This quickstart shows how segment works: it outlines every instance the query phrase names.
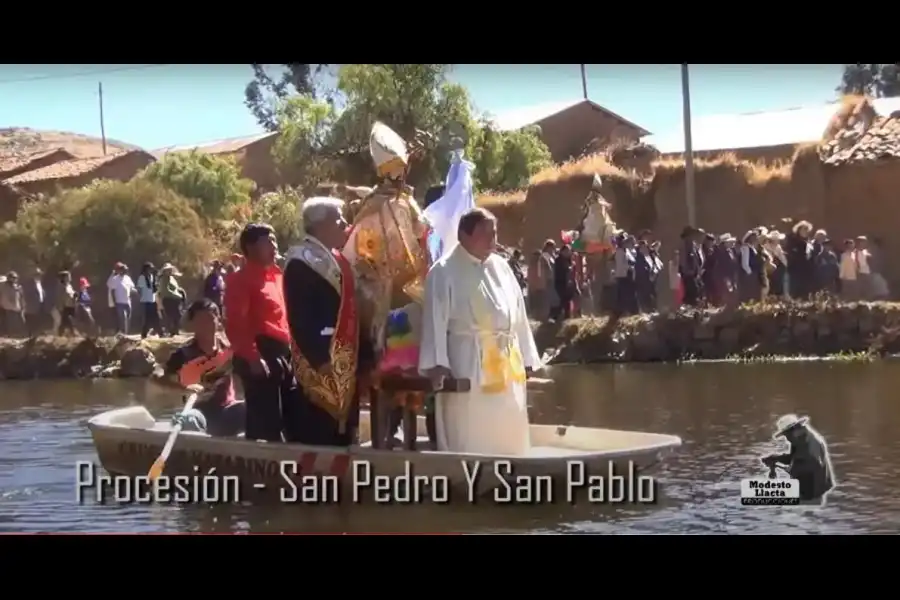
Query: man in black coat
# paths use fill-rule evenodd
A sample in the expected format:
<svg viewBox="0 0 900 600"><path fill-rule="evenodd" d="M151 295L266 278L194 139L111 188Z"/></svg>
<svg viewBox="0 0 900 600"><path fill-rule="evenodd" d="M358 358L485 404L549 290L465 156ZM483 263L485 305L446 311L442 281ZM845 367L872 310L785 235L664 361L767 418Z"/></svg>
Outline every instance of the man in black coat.
<svg viewBox="0 0 900 600"><path fill-rule="evenodd" d="M835 486L832 467L826 443L823 437L809 426L809 418L790 414L779 418L776 425L775 439L783 437L790 443L790 453L771 455L763 458L762 461L773 473L776 465L786 465L791 478L799 480L801 501L811 501L822 500Z"/></svg>
<svg viewBox="0 0 900 600"><path fill-rule="evenodd" d="M298 420L303 423L297 442L313 445L334 446L347 446L355 442L359 419L359 391L370 385L370 374L374 366L374 350L366 332L360 325L356 296L355 274L349 262L339 250L345 242L347 224L343 215L343 201L333 198L310 198L303 204L303 222L306 235L302 243L289 250L284 275L284 289L288 320L292 338L292 362L300 385L302 400Z"/></svg>

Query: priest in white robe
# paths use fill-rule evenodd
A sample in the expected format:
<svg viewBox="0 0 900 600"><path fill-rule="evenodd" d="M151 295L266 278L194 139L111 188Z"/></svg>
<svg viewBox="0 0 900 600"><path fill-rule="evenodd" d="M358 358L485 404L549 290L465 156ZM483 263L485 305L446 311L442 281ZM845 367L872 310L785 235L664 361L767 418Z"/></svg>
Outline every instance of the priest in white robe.
<svg viewBox="0 0 900 600"><path fill-rule="evenodd" d="M463 393L439 393L436 402L436 422L438 449L442 451L490 455L521 456L529 452L530 444L526 397L526 372L540 368L541 363L528 321L522 291L506 260L493 252L496 246L496 220L490 212L476 207L460 217L458 229L459 244L433 265L427 276L419 368L421 372L436 381L448 376L471 381L471 391Z"/></svg>

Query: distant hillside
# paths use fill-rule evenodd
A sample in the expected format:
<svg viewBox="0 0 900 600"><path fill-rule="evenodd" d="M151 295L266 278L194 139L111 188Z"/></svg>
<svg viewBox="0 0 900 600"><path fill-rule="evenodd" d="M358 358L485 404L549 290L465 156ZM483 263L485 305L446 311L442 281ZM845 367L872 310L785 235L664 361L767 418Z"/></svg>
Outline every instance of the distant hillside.
<svg viewBox="0 0 900 600"><path fill-rule="evenodd" d="M97 157L103 155L102 139L96 137L68 132L34 130L29 128L16 127L0 128L0 158L23 155L62 148L79 158L86 157ZM123 150L137 150L142 149L137 146L111 139L107 139L107 154Z"/></svg>

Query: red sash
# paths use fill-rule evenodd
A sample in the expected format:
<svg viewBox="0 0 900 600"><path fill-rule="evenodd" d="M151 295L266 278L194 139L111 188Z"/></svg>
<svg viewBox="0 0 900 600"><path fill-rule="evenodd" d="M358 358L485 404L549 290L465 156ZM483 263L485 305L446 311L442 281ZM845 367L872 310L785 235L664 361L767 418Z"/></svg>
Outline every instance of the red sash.
<svg viewBox="0 0 900 600"><path fill-rule="evenodd" d="M355 285L355 274L349 261L340 251L332 250L333 254L340 269L341 275L339 286L340 304L330 349L330 362L331 372L327 374L313 368L292 340L292 354L295 372L304 391L313 403L329 413L339 422L342 432L346 422L356 389L356 378L359 344L359 318L356 304Z"/></svg>

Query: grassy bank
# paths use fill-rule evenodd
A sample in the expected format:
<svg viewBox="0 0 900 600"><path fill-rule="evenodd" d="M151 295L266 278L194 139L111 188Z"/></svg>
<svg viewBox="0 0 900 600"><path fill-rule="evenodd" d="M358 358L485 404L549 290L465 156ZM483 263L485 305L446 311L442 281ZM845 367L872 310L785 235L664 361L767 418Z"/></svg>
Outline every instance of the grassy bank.
<svg viewBox="0 0 900 600"><path fill-rule="evenodd" d="M540 351L551 357L551 363L582 363L723 360L742 362L762 362L783 361L798 357L828 357L832 360L860 361L900 352L900 303L791 302L744 306L733 309L691 310L628 317L620 319L608 317L574 319L561 323L532 323ZM94 339L42 337L30 340L0 339L0 379L68 378L77 377L147 377L185 338L140 340L136 338L111 337Z"/></svg>

